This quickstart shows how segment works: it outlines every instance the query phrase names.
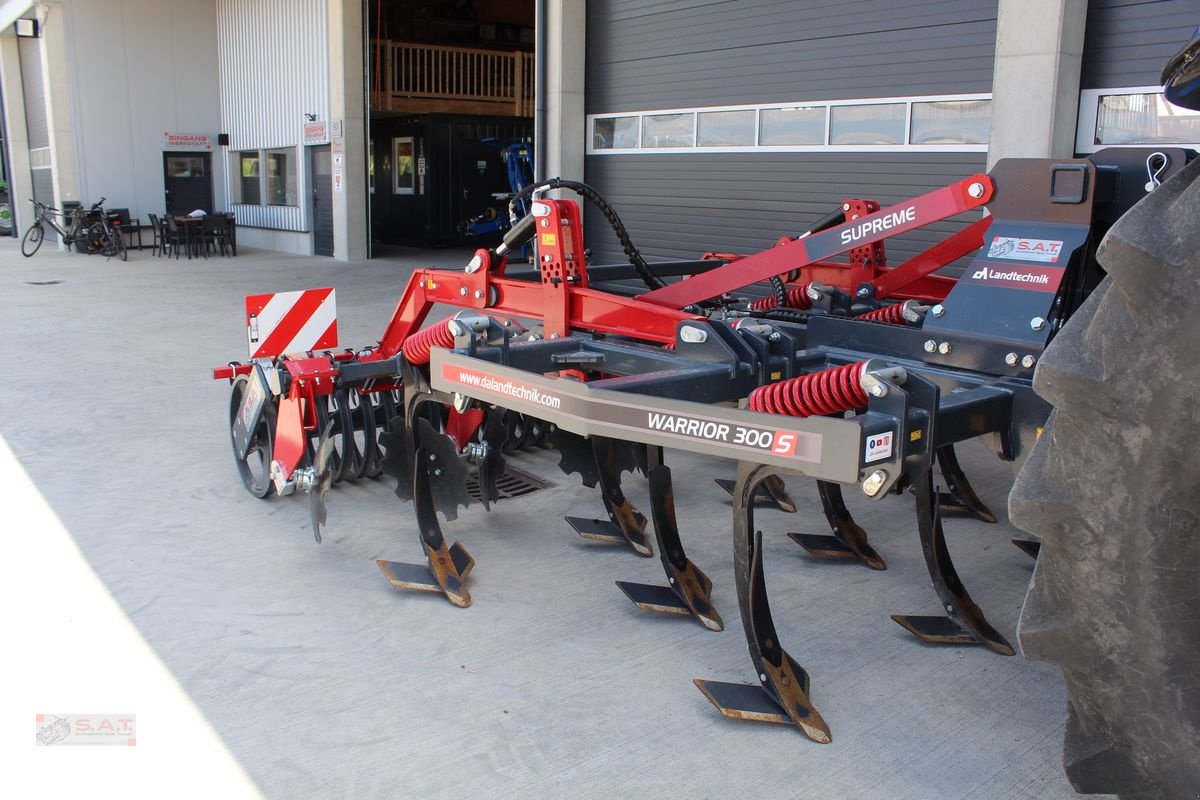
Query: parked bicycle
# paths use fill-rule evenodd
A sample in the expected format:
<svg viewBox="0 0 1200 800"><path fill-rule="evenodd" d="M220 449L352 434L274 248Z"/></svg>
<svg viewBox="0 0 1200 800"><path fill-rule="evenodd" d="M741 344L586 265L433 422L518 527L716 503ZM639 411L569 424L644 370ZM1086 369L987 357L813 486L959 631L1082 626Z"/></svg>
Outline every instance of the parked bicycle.
<svg viewBox="0 0 1200 800"><path fill-rule="evenodd" d="M47 227L53 229L68 248L74 247L82 252L95 253L128 260L122 231L104 210L102 205L106 198L102 197L86 213L81 209L64 211L37 201L32 201L35 208L35 219L22 238L21 250L24 257L30 257L38 251L45 236Z"/></svg>

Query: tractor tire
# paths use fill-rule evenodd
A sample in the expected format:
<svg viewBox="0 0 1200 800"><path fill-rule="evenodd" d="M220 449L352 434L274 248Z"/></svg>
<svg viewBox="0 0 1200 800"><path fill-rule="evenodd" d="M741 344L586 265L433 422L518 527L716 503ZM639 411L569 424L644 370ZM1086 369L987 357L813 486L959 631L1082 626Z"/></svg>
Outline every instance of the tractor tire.
<svg viewBox="0 0 1200 800"><path fill-rule="evenodd" d="M1056 409L1019 475L1009 501L1012 523L1041 537L1043 543L1017 630L1025 657L1059 665L1069 694L1063 765L1072 784L1081 793L1113 793L1127 800L1191 798L1200 796L1200 424L1200 390L1195 355L1200 330L1200 158L1142 200L1113 226L1096 254L1109 276L1071 319L1044 354L1034 376L1034 389Z"/></svg>

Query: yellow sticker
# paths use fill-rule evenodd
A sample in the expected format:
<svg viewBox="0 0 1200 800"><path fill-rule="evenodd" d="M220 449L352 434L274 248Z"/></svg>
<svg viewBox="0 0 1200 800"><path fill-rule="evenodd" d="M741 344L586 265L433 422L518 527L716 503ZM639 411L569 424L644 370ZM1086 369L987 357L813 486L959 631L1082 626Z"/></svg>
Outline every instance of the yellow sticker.
<svg viewBox="0 0 1200 800"><path fill-rule="evenodd" d="M557 238L555 233L542 233L540 241L543 246L548 246L552 247L557 245Z"/></svg>
<svg viewBox="0 0 1200 800"><path fill-rule="evenodd" d="M782 376L782 372L771 372L770 375L770 381L776 381L780 380Z"/></svg>
<svg viewBox="0 0 1200 800"><path fill-rule="evenodd" d="M914 442L919 441L922 437L923 433L921 429L917 429L910 432L910 442Z"/></svg>

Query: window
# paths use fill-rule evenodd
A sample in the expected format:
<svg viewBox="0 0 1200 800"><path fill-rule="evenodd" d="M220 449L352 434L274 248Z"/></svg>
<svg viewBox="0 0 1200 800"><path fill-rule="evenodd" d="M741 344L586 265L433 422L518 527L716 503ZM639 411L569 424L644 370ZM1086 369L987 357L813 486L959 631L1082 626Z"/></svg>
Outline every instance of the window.
<svg viewBox="0 0 1200 800"><path fill-rule="evenodd" d="M697 139L697 146L749 146L754 144L755 136L755 119L756 115L754 110L738 110L736 111L725 111L705 112L698 114L699 125Z"/></svg>
<svg viewBox="0 0 1200 800"><path fill-rule="evenodd" d="M256 205L261 204L260 187L260 158L257 151L240 153L239 155L241 203Z"/></svg>
<svg viewBox="0 0 1200 800"><path fill-rule="evenodd" d="M839 105L831 108L829 143L837 145L895 145L905 143L905 103L866 105Z"/></svg>
<svg viewBox="0 0 1200 800"><path fill-rule="evenodd" d="M293 206L297 205L296 164L295 153L293 148L282 149L265 151L267 170L266 180L267 200L266 205L282 205Z"/></svg>
<svg viewBox="0 0 1200 800"><path fill-rule="evenodd" d="M662 114L643 117L642 147L648 148L692 147L693 143L695 115L691 113L682 114Z"/></svg>
<svg viewBox="0 0 1200 800"><path fill-rule="evenodd" d="M592 142L593 149L637 148L639 139L639 117L634 116L599 118L595 120L593 130Z"/></svg>
<svg viewBox="0 0 1200 800"><path fill-rule="evenodd" d="M850 151L893 152L917 150L924 152L986 152L989 138L991 97L987 95L941 95L847 100L831 100L646 111L589 115L588 155L608 155L699 152L789 152Z"/></svg>
<svg viewBox="0 0 1200 800"><path fill-rule="evenodd" d="M763 109L760 113L760 121L759 144L768 146L791 145L821 145L825 143L825 134L827 111L826 106L799 106L785 108Z"/></svg>
<svg viewBox="0 0 1200 800"><path fill-rule="evenodd" d="M207 177L206 166L206 159L201 156L183 156L173 155L167 157L167 175L172 178L189 177Z"/></svg>
<svg viewBox="0 0 1200 800"><path fill-rule="evenodd" d="M1086 90L1081 93L1076 149L1080 153L1091 153L1109 146L1141 146L1150 147L1167 144L1178 144L1193 147L1200 145L1200 112L1175 106L1165 99L1159 86L1093 90Z"/></svg>
<svg viewBox="0 0 1200 800"><path fill-rule="evenodd" d="M916 145L957 144L985 144L989 141L990 123L990 100L972 100L968 101L941 101L912 103L910 143Z"/></svg>
<svg viewBox="0 0 1200 800"><path fill-rule="evenodd" d="M414 194L414 137L395 137L393 141L393 193L398 194Z"/></svg>

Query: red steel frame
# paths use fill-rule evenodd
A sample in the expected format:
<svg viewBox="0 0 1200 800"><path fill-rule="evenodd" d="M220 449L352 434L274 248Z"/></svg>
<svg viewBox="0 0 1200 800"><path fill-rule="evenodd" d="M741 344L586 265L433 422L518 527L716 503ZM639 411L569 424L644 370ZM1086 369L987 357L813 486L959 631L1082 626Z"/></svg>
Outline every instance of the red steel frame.
<svg viewBox="0 0 1200 800"><path fill-rule="evenodd" d="M589 288L579 206L570 200L540 199L533 204L540 277L539 283L505 278L506 258L481 248L463 272L428 269L414 271L376 349L358 356L362 362L393 358L427 318L435 303L475 310L489 315L540 318L546 338L556 338L577 330L618 335L666 345L674 344L679 323L705 319L679 309L797 269L808 279L847 289L871 283L877 297L905 296L940 301L954 281L930 275L934 270L981 247L989 219L984 218L894 269L882 267L882 240L984 205L990 200L995 189L989 176L979 174L881 211L872 201L848 200L844 205L847 222L808 236L783 240L771 249L749 256L722 256L733 262L630 299ZM315 397L332 392L339 372L335 362L352 358L351 353L282 361L292 379L288 395L280 401L274 457L288 480L304 455L307 431L316 430ZM249 373L251 365L232 365L212 370L214 379ZM850 265L824 261L828 257L849 252Z"/></svg>

